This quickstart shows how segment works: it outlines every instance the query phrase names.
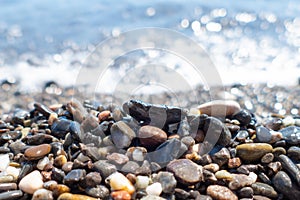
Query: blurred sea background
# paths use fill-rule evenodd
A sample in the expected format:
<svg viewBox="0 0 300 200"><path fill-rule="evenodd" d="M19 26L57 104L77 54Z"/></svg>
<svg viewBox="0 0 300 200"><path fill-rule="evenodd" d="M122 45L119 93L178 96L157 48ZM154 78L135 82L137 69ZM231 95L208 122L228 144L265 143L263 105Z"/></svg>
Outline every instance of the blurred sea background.
<svg viewBox="0 0 300 200"><path fill-rule="evenodd" d="M146 27L158 27L171 29L180 32L194 40L205 49L218 71L224 84L230 84L267 83L273 85L297 85L300 74L300 5L298 0L242 0L238 1L210 0L196 0L184 1L180 0L164 1L145 0L141 1L132 0L120 1L104 0L100 1L94 0L85 1L77 0L29 0L25 1L9 0L0 0L0 81L17 82L23 91L37 91L48 81L53 81L64 86L70 86L74 84L82 63L98 44L110 37L116 36L125 31ZM116 68L121 68L125 61L131 67L148 60L164 59L167 64L171 58L164 54L156 54L150 51L145 51L141 53L124 55L122 59L112 65ZM178 65L177 67L185 67L172 61L171 65Z"/></svg>

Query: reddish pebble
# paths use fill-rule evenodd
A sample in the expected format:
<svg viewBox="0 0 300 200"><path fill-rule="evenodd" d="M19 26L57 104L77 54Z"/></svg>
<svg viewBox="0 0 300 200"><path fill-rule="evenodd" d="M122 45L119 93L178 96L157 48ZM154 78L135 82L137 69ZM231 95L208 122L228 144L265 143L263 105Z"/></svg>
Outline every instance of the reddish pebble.
<svg viewBox="0 0 300 200"><path fill-rule="evenodd" d="M98 114L98 118L99 122L103 121L109 118L111 113L109 112L111 111L106 110L104 111L103 111Z"/></svg>
<svg viewBox="0 0 300 200"><path fill-rule="evenodd" d="M229 159L228 163L228 167L231 168L236 168L240 166L241 165L241 161L240 158L236 157L236 158Z"/></svg>
<svg viewBox="0 0 300 200"><path fill-rule="evenodd" d="M122 191L123 190L119 191L115 191L111 193L111 197L115 200L129 200L131 199L131 195L126 191Z"/></svg>

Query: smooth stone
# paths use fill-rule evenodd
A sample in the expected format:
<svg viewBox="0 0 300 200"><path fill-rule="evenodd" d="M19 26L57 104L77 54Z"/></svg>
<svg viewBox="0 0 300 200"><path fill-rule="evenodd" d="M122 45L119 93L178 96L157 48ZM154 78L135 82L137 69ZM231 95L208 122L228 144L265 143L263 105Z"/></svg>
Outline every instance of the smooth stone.
<svg viewBox="0 0 300 200"><path fill-rule="evenodd" d="M90 188L86 188L85 190L86 194L88 194L90 196L97 198L104 199L108 198L108 197L110 193L109 189L103 185L97 185L96 187Z"/></svg>
<svg viewBox="0 0 300 200"><path fill-rule="evenodd" d="M53 197L52 191L45 189L39 189L35 191L32 197L32 200L43 200L48 199L46 200L51 200L55 199Z"/></svg>
<svg viewBox="0 0 300 200"><path fill-rule="evenodd" d="M129 147L133 138L137 136L135 134L134 132L126 123L122 121L118 121L112 125L110 131L112 140L116 147L120 149L123 148Z"/></svg>
<svg viewBox="0 0 300 200"><path fill-rule="evenodd" d="M208 170L214 173L218 171L219 171L220 168L218 164L214 163L209 163L211 164L204 165L203 168L204 169Z"/></svg>
<svg viewBox="0 0 300 200"><path fill-rule="evenodd" d="M214 163L216 163L221 167L226 164L227 164L230 158L230 153L227 148L222 148L221 150L216 153L212 155L212 159Z"/></svg>
<svg viewBox="0 0 300 200"><path fill-rule="evenodd" d="M228 168L232 168L230 169L234 168L238 168L242 163L239 157L234 157L236 158L232 158L228 160Z"/></svg>
<svg viewBox="0 0 300 200"><path fill-rule="evenodd" d="M65 174L63 170L59 169L54 167L53 169L52 167L51 179L56 181L59 182L63 182L63 180L65 176Z"/></svg>
<svg viewBox="0 0 300 200"><path fill-rule="evenodd" d="M135 174L138 175L150 175L152 171L151 167L151 163L148 162L150 161L144 160L141 166L136 170Z"/></svg>
<svg viewBox="0 0 300 200"><path fill-rule="evenodd" d="M155 176L153 178L153 182L158 182L160 183L162 187L162 191L165 193L170 194L168 193L173 193L175 188L177 184L177 182L173 174L168 172L160 172Z"/></svg>
<svg viewBox="0 0 300 200"><path fill-rule="evenodd" d="M0 200L9 200L18 199L22 197L23 196L23 192L20 190L11 190L13 191L9 191L0 193Z"/></svg>
<svg viewBox="0 0 300 200"><path fill-rule="evenodd" d="M204 182L213 183L217 182L217 179L213 172L209 171L204 169L203 172L203 176Z"/></svg>
<svg viewBox="0 0 300 200"><path fill-rule="evenodd" d="M277 193L272 186L268 185L269 184L262 183L256 182L258 183L253 183L251 186L251 187L253 190L255 195L259 195L266 196L272 198L277 198L278 194Z"/></svg>
<svg viewBox="0 0 300 200"><path fill-rule="evenodd" d="M12 190L16 190L17 188L17 184L15 183L0 183L0 192L5 191Z"/></svg>
<svg viewBox="0 0 300 200"><path fill-rule="evenodd" d="M54 166L59 167L61 168L67 161L67 159L65 155L58 155L54 160Z"/></svg>
<svg viewBox="0 0 300 200"><path fill-rule="evenodd" d="M121 171L127 173L136 173L137 171L140 167L138 163L134 161L128 161L127 163L122 166Z"/></svg>
<svg viewBox="0 0 300 200"><path fill-rule="evenodd" d="M0 154L0 172L2 172L6 170L6 169L9 165L10 161L9 154Z"/></svg>
<svg viewBox="0 0 300 200"><path fill-rule="evenodd" d="M268 153L272 152L273 149L271 145L264 143L249 143L247 144L243 144L239 145L236 147L237 151L237 155L243 160L248 162L260 160L266 153Z"/></svg>
<svg viewBox="0 0 300 200"><path fill-rule="evenodd" d="M291 126L295 124L295 119L291 116L286 116L283 120L282 118L282 122L283 126L288 127L286 126Z"/></svg>
<svg viewBox="0 0 300 200"><path fill-rule="evenodd" d="M285 128L280 130L279 132L281 132L285 139L285 140L288 144L295 145L300 144L300 127L294 126L289 126Z"/></svg>
<svg viewBox="0 0 300 200"><path fill-rule="evenodd" d="M50 153L51 149L51 145L47 144L42 144L40 145L31 147L27 149L26 150L24 154L27 159L31 160L35 160L39 159L43 157L49 153Z"/></svg>
<svg viewBox="0 0 300 200"><path fill-rule="evenodd" d="M135 191L135 189L131 182L122 174L118 172L115 172L105 179L105 182L108 183L113 191L118 190L124 190L128 192L129 194L133 194Z"/></svg>
<svg viewBox="0 0 300 200"><path fill-rule="evenodd" d="M29 194L33 194L36 190L43 188L43 178L39 171L35 170L27 175L23 178L21 180L19 184L19 188L23 191Z"/></svg>
<svg viewBox="0 0 300 200"><path fill-rule="evenodd" d="M158 196L150 195L148 195L143 197L142 196L141 200L164 200L166 199Z"/></svg>
<svg viewBox="0 0 300 200"><path fill-rule="evenodd" d="M189 192L188 192L183 189L179 188L175 188L174 192L175 190L175 198L178 199L188 199L190 195Z"/></svg>
<svg viewBox="0 0 300 200"><path fill-rule="evenodd" d="M243 187L247 186L251 186L251 184L255 183L255 182L257 179L257 175L255 173L251 172L250 172L248 176L243 174L232 174L233 178L229 183L228 186L231 190L236 190Z"/></svg>
<svg viewBox="0 0 300 200"><path fill-rule="evenodd" d="M285 155L286 155L287 152L286 152L285 148L281 147L277 147L275 148L274 148L272 152L275 158L276 157L277 157L282 154Z"/></svg>
<svg viewBox="0 0 300 200"><path fill-rule="evenodd" d="M50 162L49 158L47 157L43 157L45 158L40 159L37 164L37 168L42 171L43 169L44 171L45 166L49 164Z"/></svg>
<svg viewBox="0 0 300 200"><path fill-rule="evenodd" d="M73 162L67 161L69 162L67 162L62 166L62 170L66 173L70 172L71 171L73 166Z"/></svg>
<svg viewBox="0 0 300 200"><path fill-rule="evenodd" d="M146 161L147 159L150 163L153 162L163 165L164 165L173 160L178 158L182 155L187 151L187 147L179 140L175 138L173 139L168 140L155 149L157 150L152 152L148 152L146 156Z"/></svg>
<svg viewBox="0 0 300 200"><path fill-rule="evenodd" d="M272 139L272 135L270 131L271 130L269 130L266 128L262 126L260 126L256 128L256 138L258 142L265 143L269 143Z"/></svg>
<svg viewBox="0 0 300 200"><path fill-rule="evenodd" d="M233 119L237 119L240 122L241 126L245 126L250 125L248 124L252 121L251 120L252 117L250 112L246 110L243 109L241 110L232 116Z"/></svg>
<svg viewBox="0 0 300 200"><path fill-rule="evenodd" d="M76 194L66 193L64 193L60 195L57 200L97 200L97 198L94 198L86 195Z"/></svg>
<svg viewBox="0 0 300 200"><path fill-rule="evenodd" d="M179 160L174 160L169 163L166 167L167 171L172 172L177 180L182 183L188 185L192 185L200 182L203 178L203 172L202 166L198 165L190 160L186 159L177 159Z"/></svg>
<svg viewBox="0 0 300 200"><path fill-rule="evenodd" d="M95 186L100 185L101 181L102 181L102 177L101 177L100 173L96 172L91 172L87 174L84 179L84 187L97 187Z"/></svg>
<svg viewBox="0 0 300 200"><path fill-rule="evenodd" d="M9 146L9 147L14 154L16 155L20 153L23 153L27 146L26 144L19 140L18 140L14 142L12 142Z"/></svg>
<svg viewBox="0 0 300 200"><path fill-rule="evenodd" d="M238 102L230 100L216 100L209 102L199 105L198 108L201 114L206 114L210 116L214 116L221 117L230 116L240 111L240 106Z"/></svg>
<svg viewBox="0 0 300 200"><path fill-rule="evenodd" d="M271 199L265 196L257 195L253 195L253 200L271 200ZM251 198L251 200L252 200L252 199Z"/></svg>
<svg viewBox="0 0 300 200"><path fill-rule="evenodd" d="M244 130L240 130L235 137L236 137L237 140L243 142L249 137L249 135L248 131Z"/></svg>
<svg viewBox="0 0 300 200"><path fill-rule="evenodd" d="M288 174L283 171L279 171L274 177L273 179L273 183L276 190L281 193L290 200L294 200L299 198L300 194L300 192L299 187L293 184Z"/></svg>
<svg viewBox="0 0 300 200"><path fill-rule="evenodd" d="M264 155L261 159L261 163L266 164L271 163L273 161L274 157L275 156L271 153L268 153Z"/></svg>
<svg viewBox="0 0 300 200"><path fill-rule="evenodd" d="M70 132L70 126L72 122L71 120L67 120L67 119L60 118L59 120L54 121L51 127L51 134L55 137L59 139L64 139L67 133Z"/></svg>
<svg viewBox="0 0 300 200"><path fill-rule="evenodd" d="M167 140L167 135L164 131L159 128L153 126L147 125L146 126L142 126L139 130L138 136L139 138L139 140L142 146L148 149L154 149Z"/></svg>
<svg viewBox="0 0 300 200"><path fill-rule="evenodd" d="M131 195L126 191L121 190L119 191L115 191L111 192L111 197L115 200L129 200L131 199Z"/></svg>
<svg viewBox="0 0 300 200"><path fill-rule="evenodd" d="M120 165L124 164L129 161L129 159L126 155L118 153L111 153L113 154L109 154L107 157L106 155L106 159L110 161L112 163L116 165Z"/></svg>
<svg viewBox="0 0 300 200"><path fill-rule="evenodd" d="M282 124L282 119L278 118L266 118L263 123L265 127L266 127L272 130L277 131L281 128Z"/></svg>
<svg viewBox="0 0 300 200"><path fill-rule="evenodd" d="M217 171L215 174L215 177L218 179L223 179L229 181L233 180L233 176L232 174L225 170L219 170L221 171Z"/></svg>
<svg viewBox="0 0 300 200"><path fill-rule="evenodd" d="M137 175L135 184L136 188L140 189L144 189L149 185L150 181L151 180L147 177L149 176L138 176Z"/></svg>
<svg viewBox="0 0 300 200"><path fill-rule="evenodd" d="M263 172L259 172L258 176L261 182L269 185L272 185L272 183L269 177Z"/></svg>
<svg viewBox="0 0 300 200"><path fill-rule="evenodd" d="M144 160L147 153L147 149L143 147L131 147L127 149L126 155L131 159L135 161L142 161Z"/></svg>
<svg viewBox="0 0 300 200"><path fill-rule="evenodd" d="M292 159L292 160L299 161L300 161L300 147L294 146L293 146L289 148L287 152L288 157Z"/></svg>
<svg viewBox="0 0 300 200"><path fill-rule="evenodd" d="M281 170L282 166L280 162L276 161L277 162L272 162L268 164L268 168L272 170L275 174L279 171Z"/></svg>
<svg viewBox="0 0 300 200"><path fill-rule="evenodd" d="M72 170L65 176L63 181L64 183L65 184L69 186L75 186L73 185L84 180L84 178L86 175L86 171L82 169L75 169L73 170Z"/></svg>
<svg viewBox="0 0 300 200"><path fill-rule="evenodd" d="M26 142L26 144L31 145L37 145L45 143L51 143L54 139L54 137L50 135L42 133L39 133L35 135L29 135L21 140Z"/></svg>
<svg viewBox="0 0 300 200"><path fill-rule="evenodd" d="M146 192L148 195L160 196L160 195L162 192L162 187L161 183L157 182L156 182L152 184L148 186L147 185Z"/></svg>
<svg viewBox="0 0 300 200"><path fill-rule="evenodd" d="M291 176L291 177L295 179L298 185L300 186L300 171L299 169L293 162L290 158L284 155L280 155L278 158L278 159L282 166L284 170L288 172Z"/></svg>
<svg viewBox="0 0 300 200"><path fill-rule="evenodd" d="M71 190L68 186L61 184L55 184L57 185L53 185L51 188L52 193L53 191L53 196L56 197L60 196L61 194L70 192Z"/></svg>
<svg viewBox="0 0 300 200"><path fill-rule="evenodd" d="M110 163L107 162L109 161L104 160L100 160L96 162L95 161L93 169L96 171L98 171L101 175L101 177L105 179L106 178L112 174L117 171L117 170L116 166Z"/></svg>
<svg viewBox="0 0 300 200"><path fill-rule="evenodd" d="M254 194L253 189L250 187L245 187L241 188L238 192L239 199L240 198L248 198L252 199Z"/></svg>
<svg viewBox="0 0 300 200"><path fill-rule="evenodd" d="M207 187L207 194L213 198L213 199L218 200L238 200L238 198L231 190L224 186L216 185L211 185Z"/></svg>

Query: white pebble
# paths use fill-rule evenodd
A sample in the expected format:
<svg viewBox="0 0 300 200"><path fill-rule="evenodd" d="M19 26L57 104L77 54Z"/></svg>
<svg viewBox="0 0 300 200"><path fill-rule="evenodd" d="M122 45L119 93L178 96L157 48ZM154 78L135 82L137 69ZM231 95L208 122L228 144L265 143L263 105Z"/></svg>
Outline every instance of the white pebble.
<svg viewBox="0 0 300 200"><path fill-rule="evenodd" d="M132 154L133 160L138 161L143 161L144 159L144 153L139 149L134 149L133 153Z"/></svg>
<svg viewBox="0 0 300 200"><path fill-rule="evenodd" d="M32 194L37 190L43 188L43 180L42 182L43 177L42 176L38 170L36 170L23 177L21 180L19 184L19 188L23 191L27 193Z"/></svg>
<svg viewBox="0 0 300 200"><path fill-rule="evenodd" d="M295 119L295 124L296 126L300 126L300 119Z"/></svg>
<svg viewBox="0 0 300 200"><path fill-rule="evenodd" d="M136 187L140 189L142 189L146 188L149 184L149 178L146 176L137 176L136 183Z"/></svg>
<svg viewBox="0 0 300 200"><path fill-rule="evenodd" d="M8 166L10 162L9 155L7 154L0 154L0 172L1 172L5 171Z"/></svg>
<svg viewBox="0 0 300 200"><path fill-rule="evenodd" d="M295 120L292 116L289 116L285 117L282 121L283 124L286 128L286 126L290 126L295 124Z"/></svg>
<svg viewBox="0 0 300 200"><path fill-rule="evenodd" d="M19 177L20 171L22 169L14 167L10 166L9 165L6 169L6 174L8 175L12 175L13 176L15 180Z"/></svg>
<svg viewBox="0 0 300 200"><path fill-rule="evenodd" d="M118 172L116 172L107 177L105 181L108 183L113 191L118 190L124 190L128 192L129 194L133 194L135 191L135 189L131 182L122 174Z"/></svg>
<svg viewBox="0 0 300 200"><path fill-rule="evenodd" d="M252 172L250 172L248 176L250 178L251 178L253 183L255 183L257 179L258 176L254 173Z"/></svg>
<svg viewBox="0 0 300 200"><path fill-rule="evenodd" d="M150 185L146 188L146 193L149 195L159 196L160 195L162 191L162 187L161 183L157 182L155 183L154 183Z"/></svg>
<svg viewBox="0 0 300 200"><path fill-rule="evenodd" d="M39 160L37 164L37 168L42 171L46 165L50 162L48 157L47 156Z"/></svg>

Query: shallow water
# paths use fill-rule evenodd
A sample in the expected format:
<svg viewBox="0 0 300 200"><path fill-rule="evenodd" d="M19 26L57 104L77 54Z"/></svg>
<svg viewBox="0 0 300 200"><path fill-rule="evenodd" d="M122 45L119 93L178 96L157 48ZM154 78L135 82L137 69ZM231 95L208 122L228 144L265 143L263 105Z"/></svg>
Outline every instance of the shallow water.
<svg viewBox="0 0 300 200"><path fill-rule="evenodd" d="M25 2L13 0L1 0L0 5L0 80L18 81L24 90L37 90L46 81L53 80L62 85L71 85L77 82L77 77L83 62L86 60L97 44L112 36L116 36L125 31L146 27L157 27L166 28L177 31L192 39L202 46L209 56L219 72L223 84L265 82L282 85L297 85L300 72L300 5L297 0L283 1L259 0L228 1L215 0L211 1L190 1L186 3L180 0L159 2L130 0L125 3L116 1L100 1L93 0L86 2L77 0L73 1L45 0L47 1L30 0ZM117 82L133 68L138 66L157 65L164 65L180 74L186 80L193 82L184 81L191 85L206 82L200 79L193 78L192 72L188 70L188 64L178 56L157 50L140 50L126 53L113 62L109 68L101 90L109 91L113 90L111 82ZM110 49L117 51L113 45Z"/></svg>

